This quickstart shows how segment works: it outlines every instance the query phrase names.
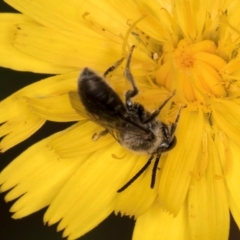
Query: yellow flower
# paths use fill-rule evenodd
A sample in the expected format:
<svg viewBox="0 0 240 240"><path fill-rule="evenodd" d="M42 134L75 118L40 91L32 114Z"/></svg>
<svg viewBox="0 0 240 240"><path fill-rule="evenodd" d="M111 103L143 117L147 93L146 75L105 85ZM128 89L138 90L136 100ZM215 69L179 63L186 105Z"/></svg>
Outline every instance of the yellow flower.
<svg viewBox="0 0 240 240"><path fill-rule="evenodd" d="M0 64L5 67L26 71L59 74L31 85L15 93L0 103L0 122L5 123L0 126L0 136L4 136L0 146L2 153L28 137L41 127L46 120L57 121L80 121L67 129L57 133L35 144L15 159L0 175L1 191L11 190L6 194L6 202L18 198L11 208L14 218L21 218L49 205L43 220L49 224L59 223L57 229L70 239L76 239L95 227L113 211L136 218L133 240L184 239L224 240L228 239L230 221L229 210L240 228L240 193L239 189L240 177L240 100L240 59L239 55L240 37L239 27L240 23L239 11L240 3L234 0L210 1L205 0L139 1L97 1L91 0L87 1L7 0L6 2L24 14L0 14L1 32ZM177 146L167 154L162 155L154 189L150 189L151 167L122 193L116 193L147 161L148 156L131 153L118 144L110 134L100 138L97 142L92 141L93 134L103 129L87 119L84 113L77 114L69 102L69 91L76 91L79 70L86 66L102 73L117 60L127 55L132 44L138 46L133 56L131 67L137 85L141 91L134 101L142 103L149 111L154 110L175 88L174 107L168 105L159 117L167 123L172 122L181 105L187 106L182 112L176 133ZM121 96L129 88L123 76L122 65L107 79Z"/></svg>

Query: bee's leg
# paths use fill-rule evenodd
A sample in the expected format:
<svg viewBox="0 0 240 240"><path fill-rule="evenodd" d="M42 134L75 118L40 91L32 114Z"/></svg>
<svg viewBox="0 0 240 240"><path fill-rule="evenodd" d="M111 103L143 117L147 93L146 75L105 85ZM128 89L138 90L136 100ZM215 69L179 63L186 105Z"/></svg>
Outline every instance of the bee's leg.
<svg viewBox="0 0 240 240"><path fill-rule="evenodd" d="M152 121L155 117L157 117L160 112L163 108L168 102L175 94L175 91L173 91L171 95L160 105L158 109L157 109L152 113L151 114L149 118L147 120L143 121L143 123L147 123Z"/></svg>
<svg viewBox="0 0 240 240"><path fill-rule="evenodd" d="M161 156L161 154L157 154L153 168L152 172L151 187L152 188L154 188L155 184L156 176L158 168L159 161Z"/></svg>
<svg viewBox="0 0 240 240"><path fill-rule="evenodd" d="M92 140L95 141L97 141L100 137L105 136L108 132L108 130L106 129L98 133L94 133L93 137L92 135Z"/></svg>
<svg viewBox="0 0 240 240"><path fill-rule="evenodd" d="M124 58L122 58L116 62L105 71L104 76L105 77L111 72L113 71L123 62Z"/></svg>
<svg viewBox="0 0 240 240"><path fill-rule="evenodd" d="M131 98L137 95L138 94L138 90L135 84L135 82L132 74L130 70L130 64L132 56L133 51L135 47L134 44L131 48L128 56L126 65L124 75L125 73L125 76L132 86L133 89L126 92L125 97L126 105L128 109L131 109L132 105L132 103Z"/></svg>
<svg viewBox="0 0 240 240"><path fill-rule="evenodd" d="M151 155L151 156L147 162L133 177L122 187L118 190L116 191L119 193L123 191L128 187L139 177L143 174L151 163L152 159L153 159L154 155Z"/></svg>

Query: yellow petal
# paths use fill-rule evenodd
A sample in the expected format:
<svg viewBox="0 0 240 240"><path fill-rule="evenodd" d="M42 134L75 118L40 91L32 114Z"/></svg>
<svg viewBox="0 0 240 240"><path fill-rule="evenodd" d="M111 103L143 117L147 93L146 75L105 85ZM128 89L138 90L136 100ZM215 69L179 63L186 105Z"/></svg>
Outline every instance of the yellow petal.
<svg viewBox="0 0 240 240"><path fill-rule="evenodd" d="M60 137L50 142L49 145L52 149L55 149L56 153L63 158L79 157L83 155L90 154L94 152L111 144L116 142L114 138L109 134L105 136L101 137L95 142L92 138L94 134L105 130L92 122L80 121L79 123L75 124L69 128L68 128L66 133Z"/></svg>
<svg viewBox="0 0 240 240"><path fill-rule="evenodd" d="M100 38L89 36L85 29L82 29L80 33L66 32L62 33L40 26L42 27L33 26L29 24L22 24L18 26L13 45L18 49L30 55L51 63L66 66L81 68L87 66L99 70L106 69L114 63L117 59L121 58L120 48L120 44L116 44Z"/></svg>
<svg viewBox="0 0 240 240"><path fill-rule="evenodd" d="M216 178L216 174L222 175L222 168L219 157L219 151L216 142L213 141L211 132L209 131L207 134L207 145L205 150L208 157L208 161L207 168L204 175L199 179L193 177L189 190L187 204L188 202L188 208L189 226L191 237L190 239L207 239L224 240L228 239L228 234L230 221L229 217L228 200L227 193L225 187L224 178Z"/></svg>
<svg viewBox="0 0 240 240"><path fill-rule="evenodd" d="M68 94L64 94L59 96L54 97L40 98L30 98L26 97L27 102L31 108L32 112L33 112L37 115L43 119L60 122L64 122L75 121L79 120L84 119L83 116L80 115L73 111L72 107L69 101L69 97Z"/></svg>
<svg viewBox="0 0 240 240"><path fill-rule="evenodd" d="M27 0L23 0L20 2L16 0L6 0L7 3L12 6L16 9L30 17L43 25L48 27L52 29L59 29L68 31L72 31L77 33L81 33L84 24L87 32L89 32L88 26L84 18L84 14L89 13L94 17L99 15L99 21L103 18L105 24L110 26L110 28L115 25L117 25L116 22L120 23L119 18L122 20L121 14L117 11L118 7L114 12L114 9L109 2L105 1L98 2L94 1L86 1L88 2L70 0L61 2L55 1L39 0L33 1ZM92 36L97 35L92 30ZM122 25L126 25L126 22L123 22ZM108 9L108 11L105 10Z"/></svg>
<svg viewBox="0 0 240 240"><path fill-rule="evenodd" d="M81 116L87 119L88 118L89 118L88 114L85 109L82 103L81 104L81 100L78 92L76 92L72 91L68 93L69 100L72 107L75 111L75 112L79 114L79 116Z"/></svg>
<svg viewBox="0 0 240 240"><path fill-rule="evenodd" d="M191 50L194 54L194 55L200 52L208 53L211 54L215 54L216 52L216 46L214 42L209 40L202 40L204 41L197 42L192 44L188 46L189 50Z"/></svg>
<svg viewBox="0 0 240 240"><path fill-rule="evenodd" d="M45 122L46 121L42 119L37 116L30 113L23 107L22 108L23 112L22 110L21 115L20 115L13 117L7 121L7 122L0 126L0 136L2 137L4 136L0 143L0 152L4 152L15 145L21 142L29 137L40 128Z"/></svg>
<svg viewBox="0 0 240 240"><path fill-rule="evenodd" d="M159 200L163 207L175 215L178 213L186 197L191 179L190 173L193 169L195 165L197 157L200 152L201 143L204 123L203 115L201 111L195 112L188 112L186 108L181 115L176 134L177 144L175 148L169 152L168 156L166 159L165 164L161 172L159 183Z"/></svg>
<svg viewBox="0 0 240 240"><path fill-rule="evenodd" d="M115 199L117 195L117 191L125 178L124 173L127 169L129 170L132 164L122 159L117 159L112 155L121 156L125 155L124 159L127 160L131 153L127 153L123 148L116 143L103 148L96 152L78 169L64 186L56 197L52 204L51 204L44 217L44 221L53 224L61 220L58 227L58 230L65 229L63 235L65 236L69 236L69 239L75 239L80 236L81 236L97 225L114 210Z"/></svg>
<svg viewBox="0 0 240 240"><path fill-rule="evenodd" d="M204 62L212 67L218 71L222 70L222 68L226 65L226 61L225 61L221 58L214 54L213 54L206 52L198 52L194 55L195 57L195 58Z"/></svg>
<svg viewBox="0 0 240 240"><path fill-rule="evenodd" d="M236 144L231 141L230 141L229 145L229 149L226 149L231 152L231 158L227 161L231 161L229 170L226 176L226 185L229 192L228 196L229 204L230 209L236 223L237 223L238 227L240 227L240 193L239 188L240 176L239 171L240 173L240 165L239 156L240 148Z"/></svg>
<svg viewBox="0 0 240 240"><path fill-rule="evenodd" d="M176 21L179 21L178 22L185 37L193 40L200 39L203 31L205 22L206 14L206 7L207 5L205 0L203 2L202 0L190 1L181 0L179 1L175 1Z"/></svg>
<svg viewBox="0 0 240 240"><path fill-rule="evenodd" d="M32 146L18 157L1 172L0 176L1 192L11 189L5 197L5 201L10 201L19 197L20 197L13 205L10 211L16 213L12 216L15 218L21 218L34 212L50 204L53 199L68 179L78 168L82 163L85 157L81 158L62 159L52 148L48 147L49 143L66 133L64 131L53 135Z"/></svg>
<svg viewBox="0 0 240 240"><path fill-rule="evenodd" d="M227 96L227 92L224 87L221 83L222 80L217 71L210 65L202 61L196 61L195 63L195 67L198 71L198 73L201 77L201 78L209 88L211 93L215 95L217 97L225 97Z"/></svg>
<svg viewBox="0 0 240 240"><path fill-rule="evenodd" d="M170 61L166 61L156 72L156 81L159 86L165 86L166 80L168 76L169 75L171 70L171 66L172 62Z"/></svg>
<svg viewBox="0 0 240 240"><path fill-rule="evenodd" d="M233 140L238 146L240 143L240 131L239 127L240 117L240 112L236 109L239 109L239 104L236 103L232 101L226 100L220 100L216 103L214 103L213 113L212 115L215 122L224 133L228 136L230 140Z"/></svg>
<svg viewBox="0 0 240 240"><path fill-rule="evenodd" d="M70 91L77 88L77 84L78 72L72 72L74 73L69 73L56 76L50 77L41 81L39 81L27 86L16 92L7 98L0 102L0 106L1 112L5 113L0 115L0 122L5 122L9 119L17 115L20 115L23 110L25 109L29 111L29 105L26 99L30 99L29 100L30 106L34 108L34 102L30 103L33 98L41 99L55 97L59 97L62 95L66 94Z"/></svg>
<svg viewBox="0 0 240 240"><path fill-rule="evenodd" d="M147 12L142 5L143 1L140 3L137 1L126 1L122 2L117 1L113 1L112 0L111 5L113 5L117 11L121 12L121 13L125 18L126 23L129 24L130 20L134 22L145 16L137 25L137 27L141 29L144 33L147 33L147 35L152 37L156 39L160 36L161 36L161 32L158 25L158 27L156 27L156 22L149 13L147 9Z"/></svg>
<svg viewBox="0 0 240 240"><path fill-rule="evenodd" d="M239 57L235 57L237 58L230 60L232 61L229 61L227 65L224 67L223 72L229 75L239 75L239 71L240 59Z"/></svg>
<svg viewBox="0 0 240 240"><path fill-rule="evenodd" d="M133 19L134 22L143 16L136 10L136 5L132 2L123 3L124 13L129 9L132 16L124 17L119 12L119 6L114 3L111 5L108 1L104 8L108 7L114 11L108 16L109 20L106 25L107 30L110 25L113 30L122 31L120 36L115 36L112 41L107 34L106 36L102 33L97 35L94 23L99 24L99 19L93 21L93 27L94 31L89 28L88 24L88 20L83 20L86 14L91 14L90 25L92 17L98 16L99 9L102 9L103 1L99 6L95 1L86 3L73 1L63 2L56 8L55 2L41 1L37 0L33 2L26 0L20 2L13 0L9 0L8 3L20 11L33 18L33 19L47 27L38 27L28 24L18 25L18 29L14 43L16 48L32 56L57 64L67 66L71 66L79 68L89 66L97 70L102 71L109 67L122 56L122 42L126 33L122 28L113 24L111 26L112 16L116 17L118 22L123 21L124 29L129 29L129 25L127 21L132 19L133 9L138 17ZM140 54L140 60L146 60L146 54ZM92 11L86 11L86 6L91 6ZM106 14L102 13L102 19L107 18ZM107 32L103 25L100 31ZM101 28L101 25L96 28Z"/></svg>
<svg viewBox="0 0 240 240"><path fill-rule="evenodd" d="M134 229L133 240L144 240L148 239L155 240L190 240L189 230L186 222L188 221L186 207L182 207L182 208L176 217L168 213L161 208L156 201L148 211L137 219L136 224Z"/></svg>
<svg viewBox="0 0 240 240"><path fill-rule="evenodd" d="M129 26L126 22L128 20L124 16L121 11L119 11L120 5L117 9L114 5L114 1L110 2L107 0L102 0L101 2L93 0L88 1L80 2L75 3L75 7L78 14L76 18L80 23L88 27L103 36L117 42L121 42L121 37L126 32Z"/></svg>
<svg viewBox="0 0 240 240"><path fill-rule="evenodd" d="M227 15L223 14L220 15L220 34L218 42L218 53L226 59L231 60L229 59L234 58L233 53L234 55L236 51L237 53L237 47L239 43L239 28L238 30L239 22L239 17L237 9L239 9L240 5L239 1L226 1L226 3L221 7L221 11L223 12L227 10L228 14Z"/></svg>
<svg viewBox="0 0 240 240"><path fill-rule="evenodd" d="M135 2L143 16L146 16L144 20L140 21L138 25L147 32L151 36L159 40L160 41L164 41L168 40L172 38L174 34L172 30L172 27L176 27L176 25L170 16L167 12L161 5L162 4L155 0L151 0L153 1L135 1Z"/></svg>
<svg viewBox="0 0 240 240"><path fill-rule="evenodd" d="M5 113L0 115L0 122L3 123L0 127L0 136L5 136L0 145L1 152L5 151L15 145L29 137L43 125L46 119L64 121L73 121L81 118L72 107L67 96L69 91L76 88L76 80L79 73L68 73L70 74L65 74L48 78L30 85L20 90L4 100L0 104L0 111ZM56 104L60 104L63 108L56 107ZM48 102L46 99L48 98L52 100ZM64 102L58 102L60 101L66 101Z"/></svg>
<svg viewBox="0 0 240 240"><path fill-rule="evenodd" d="M190 76L189 71L179 71L178 78L180 82L179 85L181 85L184 94L187 100L188 101L193 103L196 98L192 81L192 75L193 75L192 71Z"/></svg>
<svg viewBox="0 0 240 240"><path fill-rule="evenodd" d="M11 68L16 70L25 71L37 72L42 73L61 73L68 72L73 70L73 68L65 66L61 66L49 63L49 61L45 61L41 60L36 57L29 56L29 55L22 52L13 47L12 43L16 33L18 24L26 23L30 23L33 25L40 26L29 18L20 14L10 14L6 13L4 14L0 14L0 40L1 44L0 53L0 64L2 67Z"/></svg>

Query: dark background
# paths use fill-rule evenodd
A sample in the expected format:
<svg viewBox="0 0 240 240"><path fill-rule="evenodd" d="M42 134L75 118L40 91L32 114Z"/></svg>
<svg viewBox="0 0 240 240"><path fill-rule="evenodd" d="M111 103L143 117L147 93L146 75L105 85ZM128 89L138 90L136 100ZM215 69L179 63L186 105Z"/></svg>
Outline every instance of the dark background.
<svg viewBox="0 0 240 240"><path fill-rule="evenodd" d="M49 227L43 225L43 216L46 209L40 211L22 219L16 220L11 219L11 215L9 212L12 203L6 203L4 200L5 193L0 193L0 240L62 240L61 233L56 233L56 225ZM111 216L90 232L81 238L81 240L131 240L132 233L135 222L127 217L116 217L113 213ZM32 83L50 75L26 73L28 72L18 72L3 68L0 68L0 101L21 88ZM3 154L0 154L0 171L17 156L31 145L46 137L71 125L71 123L59 123L47 122L41 129L31 137ZM240 239L240 233L233 219L231 222L231 231L229 240L235 240ZM0 12L16 12L16 11L0 0Z"/></svg>

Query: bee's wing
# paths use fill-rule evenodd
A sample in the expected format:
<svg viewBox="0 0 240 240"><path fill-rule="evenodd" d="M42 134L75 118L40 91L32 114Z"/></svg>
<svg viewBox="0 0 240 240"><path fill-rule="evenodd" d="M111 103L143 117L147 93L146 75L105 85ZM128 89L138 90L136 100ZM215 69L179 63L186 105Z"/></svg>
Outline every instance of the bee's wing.
<svg viewBox="0 0 240 240"><path fill-rule="evenodd" d="M112 116L105 113L104 111L99 113L96 117L88 113L85 109L81 102L78 92L69 92L69 96L70 102L72 106L76 111L78 113L82 116L88 118L97 124L108 130L113 137L118 141L120 135L126 133L129 135L133 135L139 137L143 139L149 137L149 134L145 131L141 129L138 125L131 122L116 115L117 116Z"/></svg>
<svg viewBox="0 0 240 240"><path fill-rule="evenodd" d="M131 123L124 119L117 117L113 119L110 120L110 117L107 121L106 117L103 118L101 118L97 121L91 118L91 120L95 122L97 124L108 130L108 131L120 144L122 137L120 136L126 136L131 137L131 136L135 138L137 137L143 139L149 139L149 134L151 134L144 131L140 128L134 124Z"/></svg>
<svg viewBox="0 0 240 240"><path fill-rule="evenodd" d="M106 123L104 122L100 124L103 126L105 125L105 127L114 137L118 142L120 142L121 136L125 135L130 136L128 137L134 136L135 139L137 137L143 139L148 139L150 134L142 130L139 126L124 119L118 117L114 123Z"/></svg>
<svg viewBox="0 0 240 240"><path fill-rule="evenodd" d="M69 99L72 106L75 110L77 113L86 118L89 118L88 114L87 114L85 109L81 102L78 92L74 92L73 91L69 92Z"/></svg>

